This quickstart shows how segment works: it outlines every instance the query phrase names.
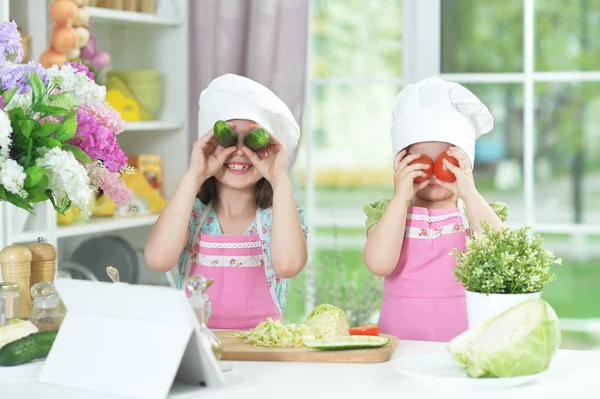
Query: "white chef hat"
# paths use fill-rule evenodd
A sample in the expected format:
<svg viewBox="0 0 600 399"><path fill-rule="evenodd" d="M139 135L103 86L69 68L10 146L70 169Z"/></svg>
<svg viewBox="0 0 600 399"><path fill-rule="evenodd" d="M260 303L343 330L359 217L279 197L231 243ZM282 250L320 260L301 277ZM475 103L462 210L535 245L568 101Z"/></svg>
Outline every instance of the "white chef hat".
<svg viewBox="0 0 600 399"><path fill-rule="evenodd" d="M289 107L270 90L264 86L248 78L233 74L225 74L213 80L201 93L199 98L198 131L199 138L211 129L216 121L221 120L243 119L251 120L264 127L279 139L284 144L290 156L298 143L300 136L300 129Z"/></svg>
<svg viewBox="0 0 600 399"><path fill-rule="evenodd" d="M398 96L392 109L392 137L394 156L403 149L412 144L429 141L447 142L462 149L474 165L475 142L480 136L492 130L493 126L493 118L487 107L469 90L457 83L446 81L436 77L431 77L405 87Z"/></svg>

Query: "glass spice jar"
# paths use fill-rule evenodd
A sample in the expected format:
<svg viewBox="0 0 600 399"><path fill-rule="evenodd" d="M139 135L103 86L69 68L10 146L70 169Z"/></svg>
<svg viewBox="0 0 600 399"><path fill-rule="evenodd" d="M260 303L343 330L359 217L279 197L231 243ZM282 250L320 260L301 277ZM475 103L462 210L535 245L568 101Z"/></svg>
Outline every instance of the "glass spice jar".
<svg viewBox="0 0 600 399"><path fill-rule="evenodd" d="M221 360L222 354L222 344L218 337L207 327L208 321L211 314L211 300L205 293L212 283L212 280L206 278L200 275L194 275L189 278L187 287L191 293L189 300L199 322L201 332L206 334L211 344L213 353L217 360Z"/></svg>
<svg viewBox="0 0 600 399"><path fill-rule="evenodd" d="M58 330L63 320L65 315L59 308L60 300L59 296L55 288L53 283L45 282L35 283L31 288L31 294L33 305L33 309L28 320L37 327L39 331Z"/></svg>
<svg viewBox="0 0 600 399"><path fill-rule="evenodd" d="M19 319L20 309L20 304L19 283L5 282L0 284L0 327L1 327L11 322L12 320Z"/></svg>

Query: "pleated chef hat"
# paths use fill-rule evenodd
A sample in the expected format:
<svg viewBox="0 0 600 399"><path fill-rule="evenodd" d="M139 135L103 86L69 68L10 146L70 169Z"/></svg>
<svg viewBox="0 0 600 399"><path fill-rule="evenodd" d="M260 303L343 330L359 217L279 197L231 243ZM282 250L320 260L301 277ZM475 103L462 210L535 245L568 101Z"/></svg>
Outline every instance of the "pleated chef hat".
<svg viewBox="0 0 600 399"><path fill-rule="evenodd" d="M446 81L436 77L431 77L405 87L398 96L392 110L392 137L394 156L409 145L421 142L430 141L447 142L462 149L474 165L475 140L493 129L493 118L487 107L469 90L457 83Z"/></svg>
<svg viewBox="0 0 600 399"><path fill-rule="evenodd" d="M219 120L245 119L254 121L268 130L279 139L286 147L290 156L297 145L300 137L300 129L289 107L270 90L264 86L248 78L233 74L225 74L213 80L201 93L199 98L198 133L200 137L213 128L215 122Z"/></svg>

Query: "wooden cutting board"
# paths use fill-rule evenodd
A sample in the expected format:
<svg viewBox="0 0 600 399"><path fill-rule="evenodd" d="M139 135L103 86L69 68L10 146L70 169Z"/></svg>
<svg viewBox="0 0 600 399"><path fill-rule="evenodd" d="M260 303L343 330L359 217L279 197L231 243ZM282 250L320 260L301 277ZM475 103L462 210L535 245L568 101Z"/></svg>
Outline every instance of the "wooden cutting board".
<svg viewBox="0 0 600 399"><path fill-rule="evenodd" d="M381 348L377 348L331 351L320 351L304 347L298 348L268 348L256 346L245 343L242 339L231 336L231 331L214 331L222 343L222 360L253 361L309 362L358 363L380 363L387 362L391 357L397 347L399 342L397 337L383 334L381 335L390 338L390 342Z"/></svg>

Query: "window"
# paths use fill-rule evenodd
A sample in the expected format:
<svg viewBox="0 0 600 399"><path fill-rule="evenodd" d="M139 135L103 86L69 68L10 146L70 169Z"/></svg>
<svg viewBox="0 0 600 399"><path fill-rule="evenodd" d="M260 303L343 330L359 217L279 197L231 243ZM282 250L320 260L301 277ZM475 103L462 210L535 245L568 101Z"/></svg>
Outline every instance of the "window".
<svg viewBox="0 0 600 399"><path fill-rule="evenodd" d="M477 142L474 174L478 189L489 202L501 201L510 205L509 226L530 225L564 261L555 271L558 278L543 295L556 309L565 329L589 332L600 324L600 308L588 304L600 302L596 287L600 278L598 240L600 236L600 151L600 0L573 1L547 0L512 0L488 2L473 0L376 0L372 1L314 0L310 91L301 152L295 169L299 198L304 198L311 225L311 264L292 286L309 288L291 295L289 302L295 310L287 318L296 321L317 301L333 289L329 281L345 281L339 285L349 287L335 299L349 301L347 291L354 288L359 299L367 295L362 286L378 293L379 283L367 272L361 256L365 238L363 206L371 201L389 197L392 192L390 108L403 85L434 75L463 84L483 100L495 117L495 128ZM377 316L378 298L367 298L369 304L355 310L363 316ZM338 250L343 267L328 259Z"/></svg>

